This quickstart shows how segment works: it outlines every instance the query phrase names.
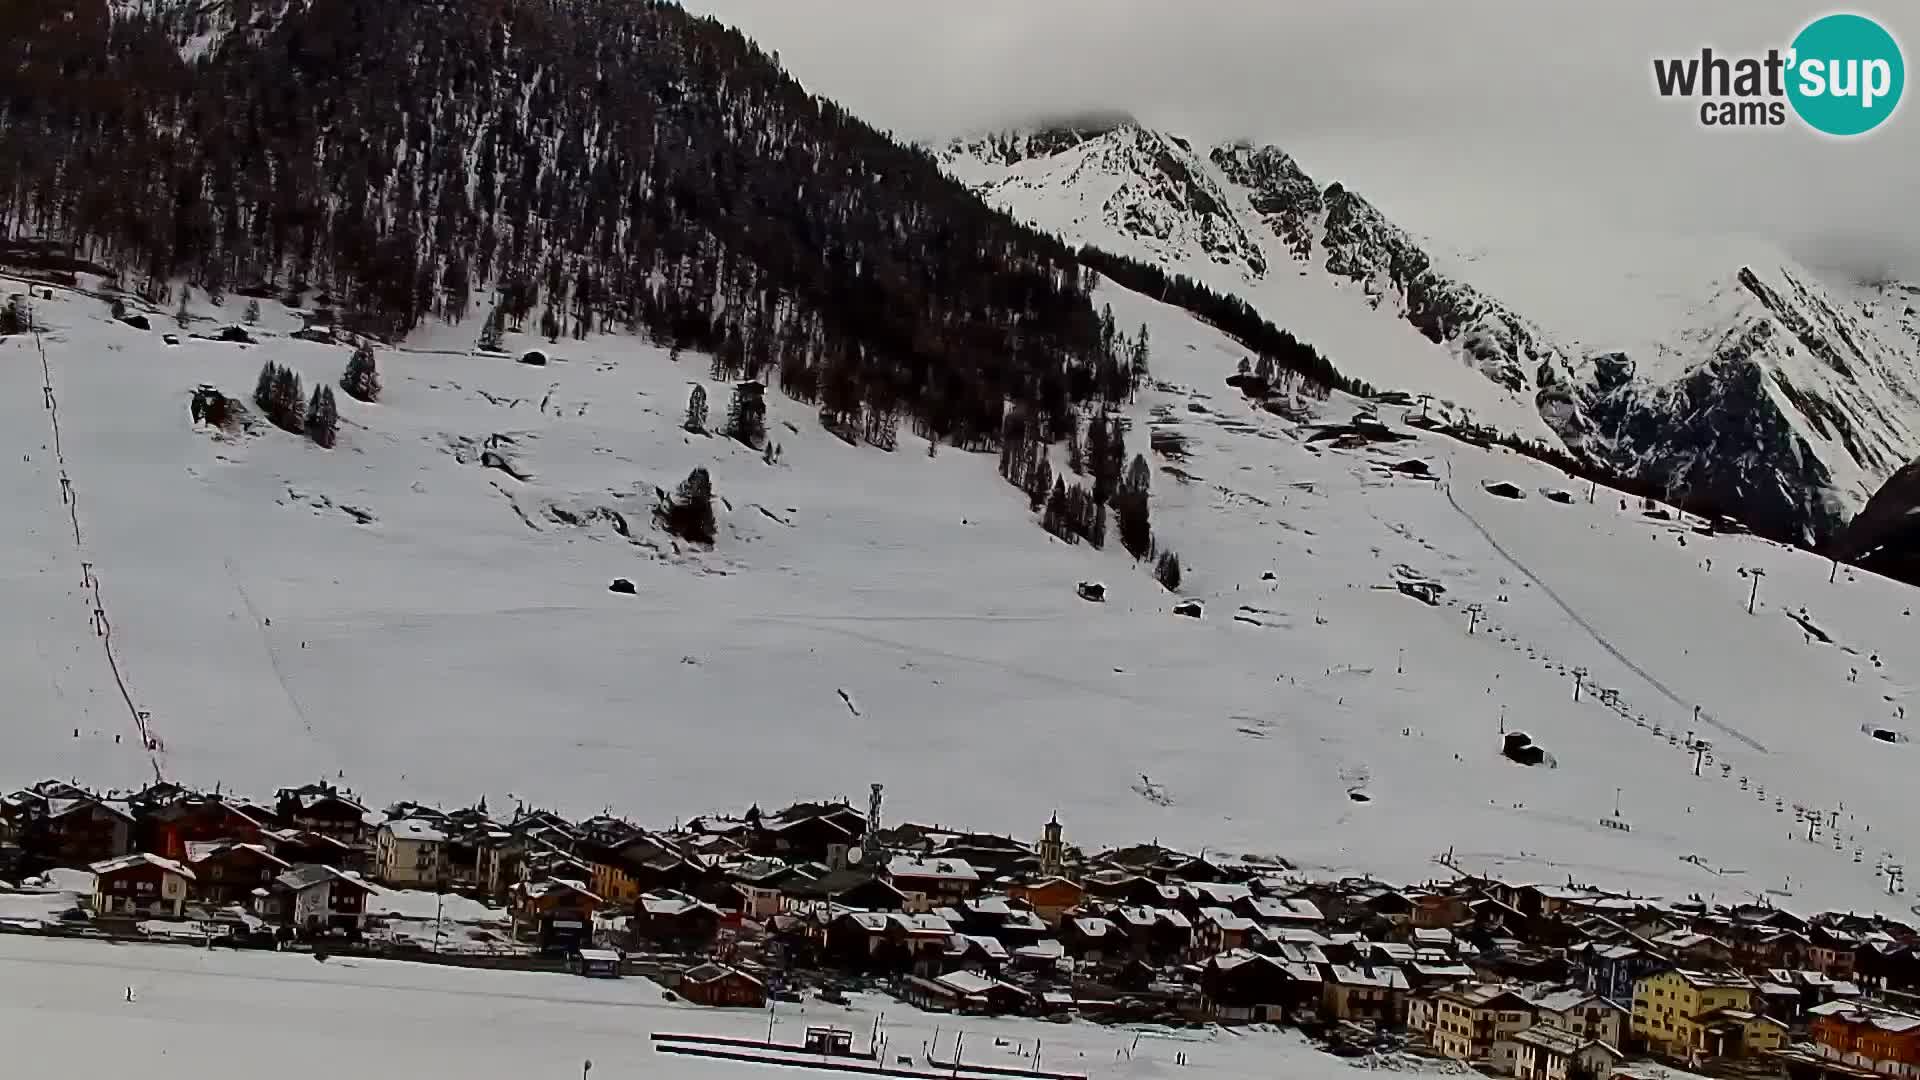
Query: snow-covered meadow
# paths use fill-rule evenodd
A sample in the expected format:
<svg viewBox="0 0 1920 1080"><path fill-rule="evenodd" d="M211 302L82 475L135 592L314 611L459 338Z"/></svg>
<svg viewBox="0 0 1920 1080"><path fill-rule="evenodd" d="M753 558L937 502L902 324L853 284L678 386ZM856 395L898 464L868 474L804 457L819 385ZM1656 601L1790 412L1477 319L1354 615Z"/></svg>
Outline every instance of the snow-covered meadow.
<svg viewBox="0 0 1920 1080"><path fill-rule="evenodd" d="M710 1010L667 1001L659 985L637 978L612 981L338 958L319 963L308 955L75 942L0 936L0 1037L9 1067L29 1075L54 1071L94 1077L134 1072L160 1080L201 1076L241 1064L291 1080L331 1080L343 1072L498 1078L579 1077L590 1060L594 1079L665 1075L696 1080L732 1080L768 1075L752 1064L656 1055L649 1041L655 1031L765 1038L769 1016L761 1010ZM884 998L860 997L844 1008L820 1002L775 1006L774 1037L798 1043L807 1025L830 1024L853 1031L863 1048L879 1020L891 1053L916 1055L938 1036L937 1056L950 1059L959 1025L965 1030L962 1063L1022 1067L1040 1041L1043 1068L1108 1080L1186 1076L1212 1080L1285 1074L1315 1080L1357 1075L1347 1063L1318 1053L1292 1034L1123 1030L1012 1019L964 1019L925 1015Z"/></svg>
<svg viewBox="0 0 1920 1080"><path fill-rule="evenodd" d="M190 339L177 346L109 320L104 301L68 293L37 302L75 506L63 505L37 352L26 335L0 342L0 564L16 646L0 654L0 690L8 704L0 783L55 775L128 788L152 776L93 623L81 561L98 581L123 677L163 748L156 758L170 779L254 791L325 776L374 798L537 803L580 815L611 808L648 822L887 785L888 816L1031 835L1055 809L1078 845L1144 841L1284 856L1313 871L1364 870L1407 881L1448 874L1435 860L1542 882L1586 881L1665 895L1766 895L1786 906L1906 909L1875 869L1912 854L1911 744L1873 741L1862 724L1898 727L1916 667L1910 590L1750 538L1699 535L1523 458L1424 433L1392 446L1340 451L1251 406L1223 383L1244 350L1179 312L1106 285L1120 326L1150 325L1158 380L1130 411L1129 451L1146 451L1149 427L1180 430L1186 458L1155 456L1154 528L1181 557L1204 620L1171 616L1172 597L1121 552L1068 545L1043 533L989 456L928 447L905 431L894 453L839 442L802 406L770 392L769 428L782 460L680 428L690 384L706 382L717 424L728 390L707 382L706 362L617 337L558 343L544 368L466 352L477 323L430 332L381 358L387 393L377 406L340 398L344 425L332 452L276 430L225 440L191 424L187 400L200 382L245 399L264 360L336 381L347 350L284 338L295 317L269 302L257 347ZM679 551L649 520L656 488L672 489L694 465L712 469L722 533L712 552ZM1530 733L1558 765L1527 769L1498 756L1501 725ZM1446 587L1437 607L1392 588L1406 574ZM1713 764L1669 740L1692 729L1698 705ZM1444 484L1385 471L1410 457L1426 461ZM1810 842L1796 802L1839 822ZM527 480L481 464L490 441ZM1104 605L1075 597L1084 579L1108 584ZM1488 495L1482 481L1518 485L1520 502ZM1765 569L1752 617L1746 566ZM1356 403L1335 398L1325 418L1349 420Z"/></svg>

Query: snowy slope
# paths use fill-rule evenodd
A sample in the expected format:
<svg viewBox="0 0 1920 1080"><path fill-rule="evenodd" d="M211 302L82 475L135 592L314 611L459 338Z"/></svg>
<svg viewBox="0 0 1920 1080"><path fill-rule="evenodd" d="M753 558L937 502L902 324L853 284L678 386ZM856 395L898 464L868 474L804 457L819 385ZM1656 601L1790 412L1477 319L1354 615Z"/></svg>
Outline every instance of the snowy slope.
<svg viewBox="0 0 1920 1080"><path fill-rule="evenodd" d="M1771 533L1818 541L1832 534L1901 465L1920 452L1920 383L1910 293L1895 285L1871 290L1829 283L1766 245L1731 240L1705 245L1669 237L1590 237L1539 251L1457 254L1409 233L1344 184L1321 185L1279 147L1230 144L1205 148L1125 120L1096 125L960 139L939 151L947 170L1004 210L1070 239L1127 254L1242 297L1273 321L1311 342L1343 371L1380 387L1431 395L1502 430L1559 441L1624 474L1715 501Z"/></svg>
<svg viewBox="0 0 1920 1080"><path fill-rule="evenodd" d="M138 18L150 19L164 30L184 60L191 63L216 51L236 34L266 35L291 9L304 10L311 0L105 0L109 17L116 21Z"/></svg>
<svg viewBox="0 0 1920 1080"><path fill-rule="evenodd" d="M1378 451L1335 449L1225 387L1240 347L1180 312L1107 285L1097 295L1124 325L1149 324L1161 384L1129 410L1129 445L1144 450L1150 428L1184 435L1185 459L1155 455L1155 529L1181 555L1204 620L1172 617L1170 597L1120 553L1067 545L1043 533L990 458L904 440L895 454L840 443L799 406L772 395L770 424L783 462L677 427L706 363L616 337L561 343L544 369L464 352L455 336L383 354L386 398L372 407L343 398L340 445L329 453L275 430L223 440L190 422L187 397L203 381L244 398L268 358L317 380L338 378L346 351L271 335L297 323L272 304L257 347L189 340L177 348L108 319L103 301L64 292L34 305L48 329L44 372L29 337L0 340L0 557L17 646L0 652L8 738L0 784L57 774L128 787L152 775L96 632L80 563L89 562L107 608L119 670L162 747L157 764L171 779L256 792L309 777L341 778L373 799L519 798L582 814L611 805L646 821L888 785L889 816L1029 834L1057 808L1076 844L1142 841L1286 855L1306 867L1425 879L1449 848L1461 866L1556 882L1569 876L1655 894L1768 894L1793 906L1893 907L1875 868L1911 857L1912 747L1870 741L1861 724L1896 726L1918 671L1908 592L1755 539L1691 534L1610 495L1562 506L1537 493L1567 482L1538 463L1424 433ZM706 465L724 505L713 551L680 551L648 521L653 492ZM1559 767L1529 770L1497 755L1504 723L1535 736ZM42 385L51 377L74 505L63 504ZM1698 704L1715 759L1697 780L1683 736ZM1794 803L1838 813L1839 833L1808 842ZM1403 574L1438 580L1447 592L1432 608L1390 587ZM1409 457L1427 461L1452 492L1380 469ZM479 462L490 438L528 481ZM1512 503L1481 491L1482 481L1511 481L1531 497ZM1747 616L1748 566L1765 568L1756 615ZM1108 603L1078 600L1075 581L1106 581ZM1618 692L1624 714L1600 704L1593 684ZM1607 826L1617 795L1631 832ZM635 597L607 591L616 575L635 582ZM1592 680L1576 703L1571 670Z"/></svg>

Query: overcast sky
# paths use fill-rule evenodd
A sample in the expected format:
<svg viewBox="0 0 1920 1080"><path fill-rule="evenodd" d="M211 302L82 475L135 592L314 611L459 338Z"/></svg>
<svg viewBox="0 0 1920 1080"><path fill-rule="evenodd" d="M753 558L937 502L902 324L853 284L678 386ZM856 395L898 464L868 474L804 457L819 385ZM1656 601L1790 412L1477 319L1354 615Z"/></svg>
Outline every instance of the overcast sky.
<svg viewBox="0 0 1920 1080"><path fill-rule="evenodd" d="M687 0L690 7L741 27L807 85L904 138L931 138L1081 109L1120 109L1197 140L1243 137L1284 146L1320 181L1344 180L1407 225L1462 248L1551 241L1571 226L1619 234L1746 231L1779 244L1804 260L1857 273L1920 277L1920 104L1907 99L1894 119L1861 140L1828 140L1801 129L1704 130L1692 104L1660 99L1652 92L1652 57L1784 47L1801 25L1832 8L1782 0L1451 0ZM1884 2L1848 9L1875 16L1902 40L1911 63L1920 40L1920 10Z"/></svg>

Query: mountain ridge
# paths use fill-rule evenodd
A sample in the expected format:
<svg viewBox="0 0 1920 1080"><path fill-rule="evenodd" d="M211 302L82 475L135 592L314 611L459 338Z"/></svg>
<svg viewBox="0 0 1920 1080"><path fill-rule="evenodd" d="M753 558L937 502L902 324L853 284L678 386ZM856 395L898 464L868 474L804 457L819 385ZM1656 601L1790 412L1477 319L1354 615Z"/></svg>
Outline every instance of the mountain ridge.
<svg viewBox="0 0 1920 1080"><path fill-rule="evenodd" d="M1681 325L1668 326L1623 309L1619 320L1634 325L1629 348L1588 348L1530 316L1388 216L1343 182L1320 184L1283 148L1238 140L1198 150L1185 139L1124 119L1101 125L1048 126L954 139L938 150L944 167L995 205L1076 243L1119 248L1233 293L1325 354L1342 371L1384 388L1424 394L1522 438L1540 439L1627 479L1736 514L1767 534L1809 545L1828 540L1892 472L1920 452L1920 374L1913 365L1913 328L1781 256L1728 262L1694 278L1696 294ZM1326 314L1356 301L1376 316L1362 335ZM1472 372L1485 386L1464 384L1455 368Z"/></svg>

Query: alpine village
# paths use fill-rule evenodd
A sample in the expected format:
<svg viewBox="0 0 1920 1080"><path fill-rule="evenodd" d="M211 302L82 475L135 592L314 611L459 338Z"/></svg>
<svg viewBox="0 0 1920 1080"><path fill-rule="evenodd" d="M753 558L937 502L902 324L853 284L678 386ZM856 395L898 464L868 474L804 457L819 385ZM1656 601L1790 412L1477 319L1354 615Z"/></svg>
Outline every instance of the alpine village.
<svg viewBox="0 0 1920 1080"><path fill-rule="evenodd" d="M1450 870L1451 879L1401 887L1369 879L1317 880L1282 862L1179 852L1148 843L1091 854L1069 844L1058 817L1043 824L1038 842L919 824L880 827L881 785L862 808L845 799L646 829L606 813L580 822L525 806L498 817L484 804L449 812L404 801L374 813L352 792L325 781L281 790L270 802L162 783L119 797L49 780L0 799L0 910L11 914L45 900L45 916L0 918L0 932L355 955L614 978L645 974L691 1004L745 1009L874 989L929 1012L1194 1025L1295 1025L1336 1055L1424 1055L1523 1080L1645 1080L1634 1062L1655 1062L1725 1077L1863 1078L1920 1071L1920 929L1883 917L1639 898L1584 884L1498 881Z"/></svg>

